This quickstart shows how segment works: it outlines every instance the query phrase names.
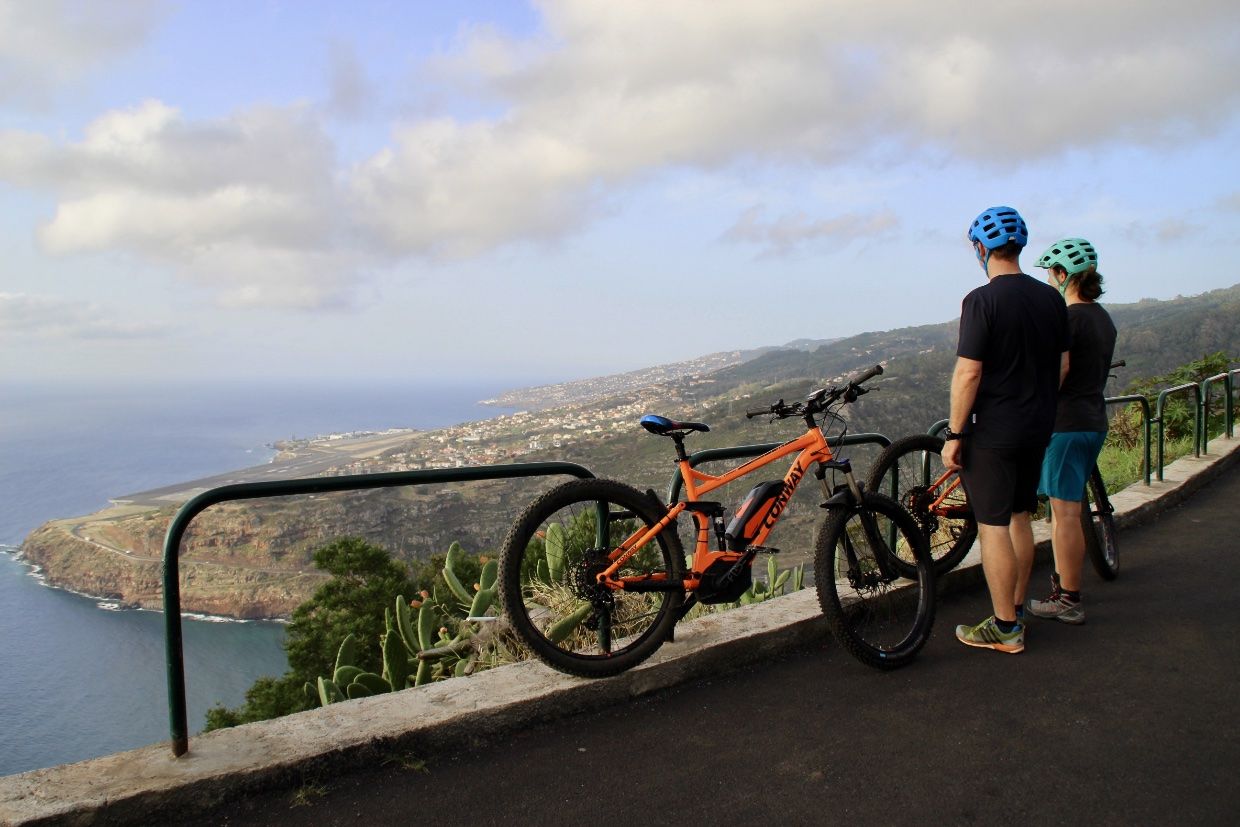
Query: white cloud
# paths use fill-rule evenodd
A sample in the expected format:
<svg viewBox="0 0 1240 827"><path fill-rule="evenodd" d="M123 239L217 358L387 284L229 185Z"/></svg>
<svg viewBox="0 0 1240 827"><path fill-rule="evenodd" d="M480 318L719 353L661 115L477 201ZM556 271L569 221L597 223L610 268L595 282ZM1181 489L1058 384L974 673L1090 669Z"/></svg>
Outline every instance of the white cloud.
<svg viewBox="0 0 1240 827"><path fill-rule="evenodd" d="M984 14L966 0L867 3L788 0L778 3L720 0L600 2L596 0L546 0L540 3L546 29L531 40L508 39L491 29L469 30L457 55L436 64L442 75L460 77L463 91L481 86L507 109L500 118L465 122L448 119L410 123L396 131L392 146L352 172L361 218L392 251L404 253L478 252L514 239L561 234L587 221L600 194L663 169L717 167L740 162L831 164L868 158L881 146L887 160L945 153L988 165L1013 167L1070 149L1120 141L1161 146L1208 134L1233 118L1240 95L1240 48L1235 47L1240 16L1233 1L1187 0L1170 11L1164 4L1111 1L1083 4L1061 0Z"/></svg>
<svg viewBox="0 0 1240 827"><path fill-rule="evenodd" d="M745 211L723 235L724 240L758 245L763 248L763 255L778 256L792 252L796 247L822 239L832 239L844 243L861 238L877 237L888 234L897 228L899 223L896 215L887 211L866 215L853 213L840 215L829 219L812 219L801 213L788 214L770 221L764 220L762 207L754 207Z"/></svg>
<svg viewBox="0 0 1240 827"><path fill-rule="evenodd" d="M166 3L162 0L109 0L103 3L90 0L0 0L0 103L42 108L47 105L47 98L66 86L88 80L92 71L136 47L145 39L162 16Z"/></svg>
<svg viewBox="0 0 1240 827"><path fill-rule="evenodd" d="M1171 217L1148 221L1134 221L1122 226L1119 232L1130 242L1141 245L1152 243L1164 244L1181 242L1202 235L1202 226L1178 218Z"/></svg>
<svg viewBox="0 0 1240 827"><path fill-rule="evenodd" d="M168 333L165 325L144 320L125 318L126 308L103 307L90 303L47 296L7 293L0 293L0 335L15 337L63 338L76 339L128 339L160 337Z"/></svg>
<svg viewBox="0 0 1240 827"><path fill-rule="evenodd" d="M40 135L0 131L0 178L55 192L60 199L54 215L37 233L44 250L60 255L118 250L174 266L181 273L218 290L229 302L308 307L347 302L360 264L360 254L346 242L349 222L340 205L333 167L335 151L311 112L301 107L252 109L221 120L192 122L161 101L148 101L134 108L106 113L87 126L82 141L57 145Z"/></svg>

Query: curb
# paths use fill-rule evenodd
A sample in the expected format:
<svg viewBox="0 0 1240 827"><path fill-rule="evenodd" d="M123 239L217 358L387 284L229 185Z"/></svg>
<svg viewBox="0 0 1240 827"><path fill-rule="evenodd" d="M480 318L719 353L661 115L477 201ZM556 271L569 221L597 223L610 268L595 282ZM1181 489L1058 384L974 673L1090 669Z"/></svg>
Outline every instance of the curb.
<svg viewBox="0 0 1240 827"><path fill-rule="evenodd" d="M191 739L189 753L178 760L163 743L77 763L0 777L0 825L156 823L207 811L223 802L261 789L302 784L306 776L335 774L403 754L425 758L564 715L605 707L830 638L813 590L806 589L774 600L688 621L676 628L676 638L637 668L608 679L583 679L560 674L535 661L515 664L409 691L343 702L281 718L208 733ZM1211 455L1178 459L1164 470L1164 481L1145 486L1139 482L1112 497L1118 526L1125 529L1178 505L1240 460L1240 440L1218 440ZM940 579L939 591L960 591L984 582L977 545L958 568ZM1039 561L1050 555L1049 527L1040 521L1034 525Z"/></svg>

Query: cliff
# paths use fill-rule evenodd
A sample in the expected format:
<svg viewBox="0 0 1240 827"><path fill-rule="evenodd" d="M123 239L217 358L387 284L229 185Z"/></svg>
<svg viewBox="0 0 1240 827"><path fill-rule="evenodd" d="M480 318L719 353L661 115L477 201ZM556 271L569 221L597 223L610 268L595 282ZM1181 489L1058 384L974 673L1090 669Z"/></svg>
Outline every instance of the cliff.
<svg viewBox="0 0 1240 827"><path fill-rule="evenodd" d="M32 533L23 544L20 555L23 559L40 567L46 582L51 585L118 602L130 608L163 609L162 568L161 559L128 555L77 537L55 523L49 523ZM186 612L249 619L286 617L324 581L324 575L313 571L265 570L198 560L184 560L181 565L182 608Z"/></svg>

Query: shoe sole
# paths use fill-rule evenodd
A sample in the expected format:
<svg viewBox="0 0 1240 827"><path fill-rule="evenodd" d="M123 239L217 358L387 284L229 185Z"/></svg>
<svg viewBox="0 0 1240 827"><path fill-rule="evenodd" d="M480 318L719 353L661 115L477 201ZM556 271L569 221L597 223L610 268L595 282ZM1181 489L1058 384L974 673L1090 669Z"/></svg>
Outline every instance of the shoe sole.
<svg viewBox="0 0 1240 827"><path fill-rule="evenodd" d="M1023 643L1019 644L1010 644L979 642L971 641L957 635L957 639L962 643L970 647L990 649L1004 653L1015 654L1023 652L1025 647Z"/></svg>
<svg viewBox="0 0 1240 827"><path fill-rule="evenodd" d="M1027 608L1027 614L1040 619L1046 619L1055 620L1072 625L1081 625L1085 623L1085 617L1083 611L1070 617L1067 612L1051 614L1042 614L1031 608Z"/></svg>

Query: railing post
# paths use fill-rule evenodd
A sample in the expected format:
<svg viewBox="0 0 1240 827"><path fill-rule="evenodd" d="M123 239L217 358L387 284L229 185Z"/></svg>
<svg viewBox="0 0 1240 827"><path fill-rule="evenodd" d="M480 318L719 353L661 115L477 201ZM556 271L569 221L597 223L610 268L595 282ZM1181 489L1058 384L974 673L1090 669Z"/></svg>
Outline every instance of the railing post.
<svg viewBox="0 0 1240 827"><path fill-rule="evenodd" d="M1228 440L1234 437L1234 403L1233 398L1235 390L1235 377L1240 373L1240 369L1236 369L1228 372L1227 377L1227 393L1225 405L1226 432Z"/></svg>
<svg viewBox="0 0 1240 827"><path fill-rule="evenodd" d="M1158 481L1163 481L1164 448L1165 438L1164 407L1166 398L1171 394L1183 391L1190 390L1194 392L1194 431L1193 435L1194 455L1200 457L1202 428L1201 423L1201 387L1196 383L1186 383L1181 385L1166 389L1160 392L1157 399L1156 414L1156 419L1158 423Z"/></svg>
<svg viewBox="0 0 1240 827"><path fill-rule="evenodd" d="M1202 453L1208 453L1209 427L1209 394L1211 386L1215 381L1223 380L1227 402L1230 403L1231 395L1231 388L1230 373L1224 372L1205 379L1201 382L1201 417L1203 425L1202 436ZM1227 434L1230 439L1230 416L1231 408L1230 404L1225 404L1225 421L1227 425Z"/></svg>

